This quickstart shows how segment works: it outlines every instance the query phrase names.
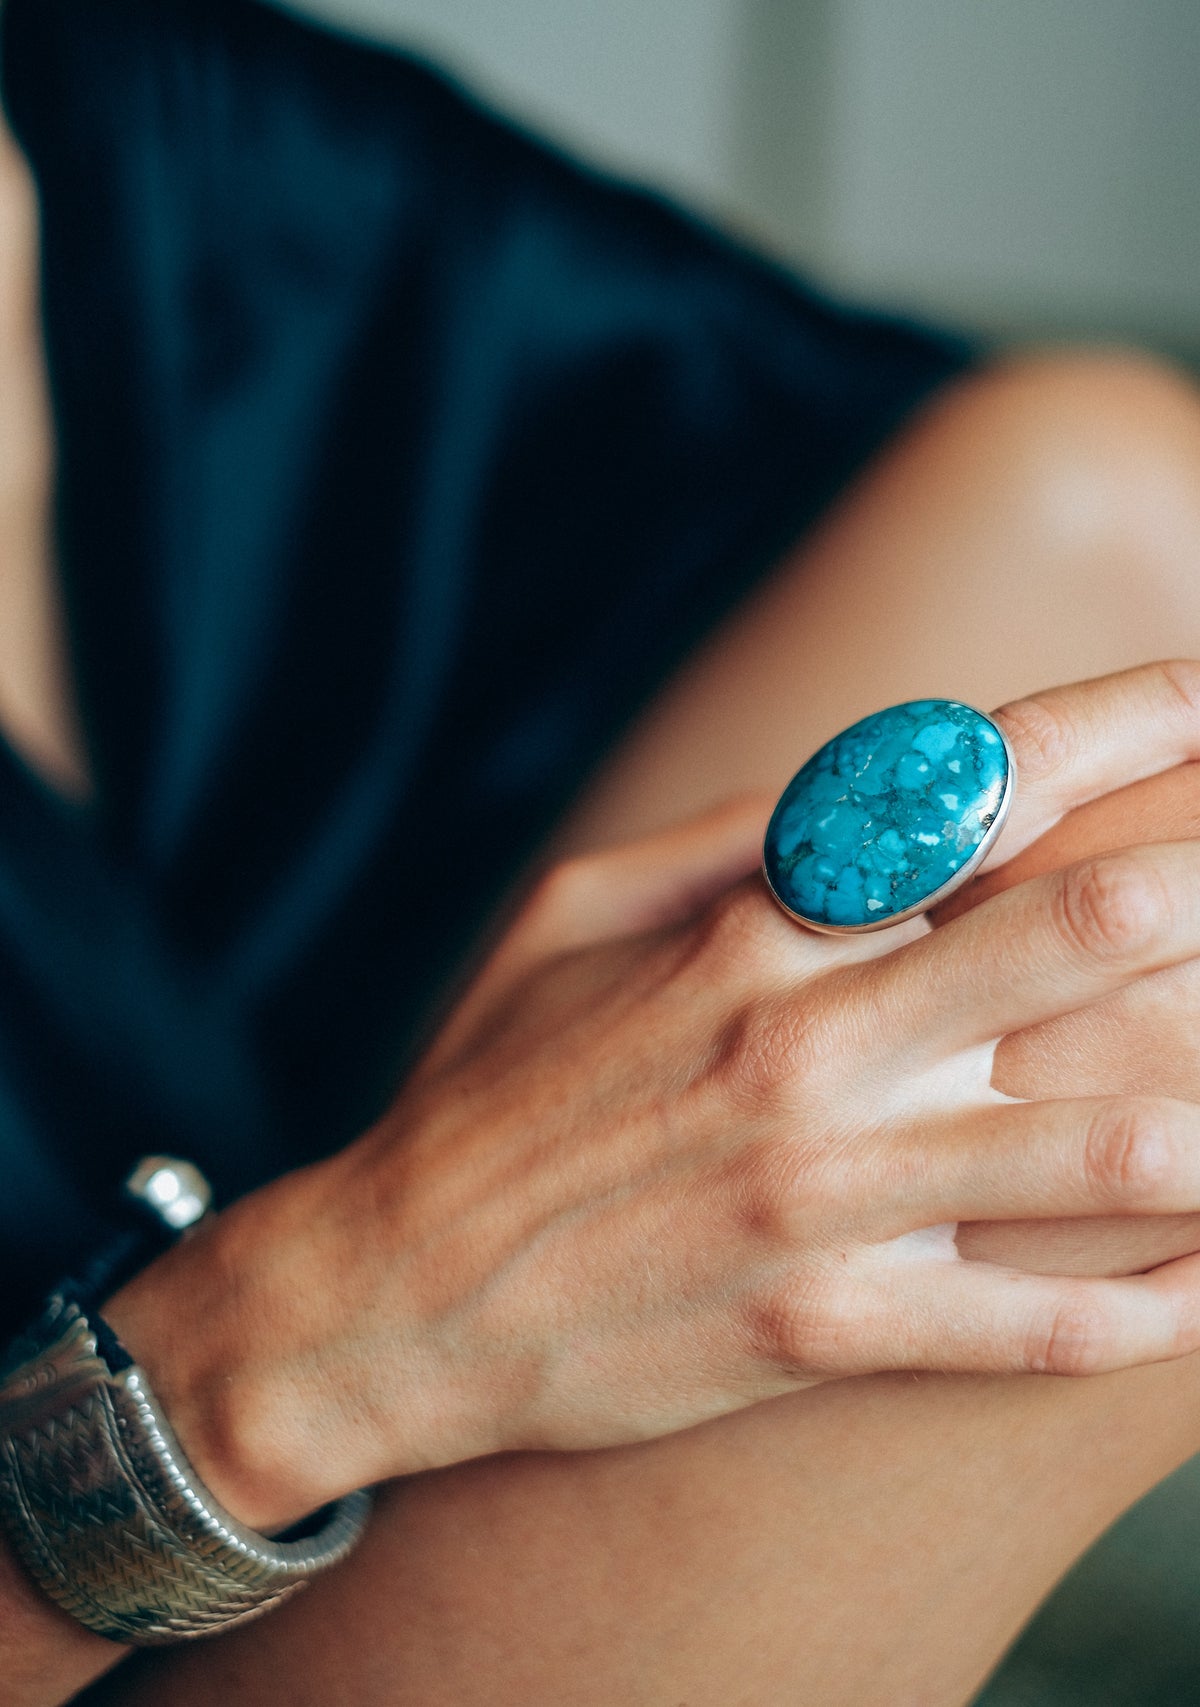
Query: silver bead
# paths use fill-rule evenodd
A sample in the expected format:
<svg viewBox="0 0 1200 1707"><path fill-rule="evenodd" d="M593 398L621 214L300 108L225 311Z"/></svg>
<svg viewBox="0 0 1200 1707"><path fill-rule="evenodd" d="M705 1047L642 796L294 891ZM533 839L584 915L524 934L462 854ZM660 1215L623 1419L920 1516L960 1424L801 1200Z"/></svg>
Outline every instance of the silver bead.
<svg viewBox="0 0 1200 1707"><path fill-rule="evenodd" d="M194 1225L208 1212L212 1203L212 1189L203 1173L192 1163L182 1159L164 1156L148 1156L139 1162L124 1184L126 1192L143 1204L174 1232L181 1232Z"/></svg>

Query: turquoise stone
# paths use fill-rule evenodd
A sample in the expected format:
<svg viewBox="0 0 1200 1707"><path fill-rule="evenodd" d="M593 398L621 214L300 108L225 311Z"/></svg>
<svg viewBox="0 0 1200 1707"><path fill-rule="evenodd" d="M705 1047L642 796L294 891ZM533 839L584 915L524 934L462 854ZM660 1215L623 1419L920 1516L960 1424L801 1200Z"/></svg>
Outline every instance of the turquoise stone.
<svg viewBox="0 0 1200 1707"><path fill-rule="evenodd" d="M765 833L764 864L769 884L787 909L814 924L843 929L878 926L917 909L936 892L974 865L1005 801L1009 777L1008 752L996 724L973 708L950 700L920 700L873 714L839 734L808 761L784 790Z"/></svg>

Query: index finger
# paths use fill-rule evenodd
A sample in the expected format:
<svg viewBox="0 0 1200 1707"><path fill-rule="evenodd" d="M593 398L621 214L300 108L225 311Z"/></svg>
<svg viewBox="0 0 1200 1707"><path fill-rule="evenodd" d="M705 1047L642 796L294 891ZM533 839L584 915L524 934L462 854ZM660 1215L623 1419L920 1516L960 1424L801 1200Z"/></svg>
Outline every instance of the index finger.
<svg viewBox="0 0 1200 1707"><path fill-rule="evenodd" d="M1016 762L1017 787L1011 814L997 845L982 863L983 872L1007 861L1038 839L1070 810L1131 783L1200 758L1200 661L1169 659L1051 690L1009 703L993 714L1011 744Z"/></svg>

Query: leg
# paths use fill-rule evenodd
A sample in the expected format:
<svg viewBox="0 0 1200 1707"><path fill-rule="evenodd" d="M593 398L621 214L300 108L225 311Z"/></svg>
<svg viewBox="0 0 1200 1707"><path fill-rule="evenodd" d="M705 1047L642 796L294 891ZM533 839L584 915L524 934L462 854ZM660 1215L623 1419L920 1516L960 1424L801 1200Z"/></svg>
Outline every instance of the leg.
<svg viewBox="0 0 1200 1707"><path fill-rule="evenodd" d="M651 1707L820 1702L825 1707L950 1707L964 1700L1059 1572L1116 1513L1200 1445L1200 1359L1088 1382L887 1378L818 1388L644 1447L578 1456L525 1456L477 1463L393 1486L355 1563L258 1627L119 1673L105 1699L127 1703L275 1702L354 1707L641 1703ZM1200 540L1200 416L1185 388L1142 365L1112 361L1031 364L960 387L904 436L815 539L673 683L585 798L562 840L577 847L624 835L748 785L778 785L817 740L874 704L940 690L988 705L1030 687L1200 647L1200 600L1188 584Z"/></svg>
<svg viewBox="0 0 1200 1707"><path fill-rule="evenodd" d="M1200 403L1190 386L1135 356L1021 362L955 389L911 428L768 587L725 626L662 693L585 796L562 839L572 849L641 833L746 787L778 788L819 743L867 711L911 697L944 693L987 708L1051 684L1096 675L1200 647L1200 601L1192 568L1200 533Z"/></svg>

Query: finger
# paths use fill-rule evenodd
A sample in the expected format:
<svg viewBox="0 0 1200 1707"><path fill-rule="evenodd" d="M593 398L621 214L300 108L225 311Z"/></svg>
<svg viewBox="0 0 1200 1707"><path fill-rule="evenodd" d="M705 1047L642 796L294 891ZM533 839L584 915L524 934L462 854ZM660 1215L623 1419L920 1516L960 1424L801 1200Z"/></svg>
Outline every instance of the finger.
<svg viewBox="0 0 1200 1707"><path fill-rule="evenodd" d="M1034 1220L959 1222L955 1242L963 1259L989 1262L1035 1274L1110 1277L1138 1275L1176 1258L1200 1252L1200 1213L1185 1214L1064 1218L1060 1220Z"/></svg>
<svg viewBox="0 0 1200 1707"><path fill-rule="evenodd" d="M538 965L552 956L667 927L698 915L715 897L755 870L760 862L762 839L772 800L761 794L730 800L703 815L640 840L591 853L575 855L550 867L536 882L455 1009L426 1060L429 1065L451 1053L479 1018Z"/></svg>
<svg viewBox="0 0 1200 1707"><path fill-rule="evenodd" d="M930 922L942 924L973 906L1032 875L1057 868L1099 852L1155 842L1188 840L1200 837L1200 762L1189 762L1120 789L1071 810L1060 823L1016 855L958 890L929 913Z"/></svg>
<svg viewBox="0 0 1200 1707"><path fill-rule="evenodd" d="M1200 1349L1200 1256L1191 1255L1132 1279L1081 1279L1035 1276L982 1263L946 1260L880 1264L875 1276L851 1283L839 1343L853 1347L853 1366L836 1373L865 1373L883 1369L918 1369L966 1373L1035 1373L1080 1376L1172 1359Z"/></svg>
<svg viewBox="0 0 1200 1707"><path fill-rule="evenodd" d="M569 858L550 869L524 913L530 939L541 939L557 952L676 925L698 916L717 896L754 871L761 862L762 842L773 799L763 793L732 798L703 814L636 841Z"/></svg>
<svg viewBox="0 0 1200 1707"><path fill-rule="evenodd" d="M872 1169L872 1191L884 1237L894 1237L914 1228L951 1222L1030 1221L1082 1216L1164 1216L1200 1210L1200 1106L1168 1097L1115 1097L997 1103L968 1117L924 1124L915 1139L891 1139L877 1175Z"/></svg>
<svg viewBox="0 0 1200 1707"><path fill-rule="evenodd" d="M968 1047L1058 1016L1119 990L1143 975L1200 955L1200 843L1189 842L1125 849L1026 880L884 958L846 969L840 976L872 993L876 1031L908 1049L925 1040L936 1050Z"/></svg>
<svg viewBox="0 0 1200 1707"><path fill-rule="evenodd" d="M1055 688L1007 705L994 714L1014 750L1018 788L1003 835L980 869L987 870L1009 859L1033 842L1071 809L1124 786L1200 756L1200 663L1188 659L1158 662L1076 684Z"/></svg>

